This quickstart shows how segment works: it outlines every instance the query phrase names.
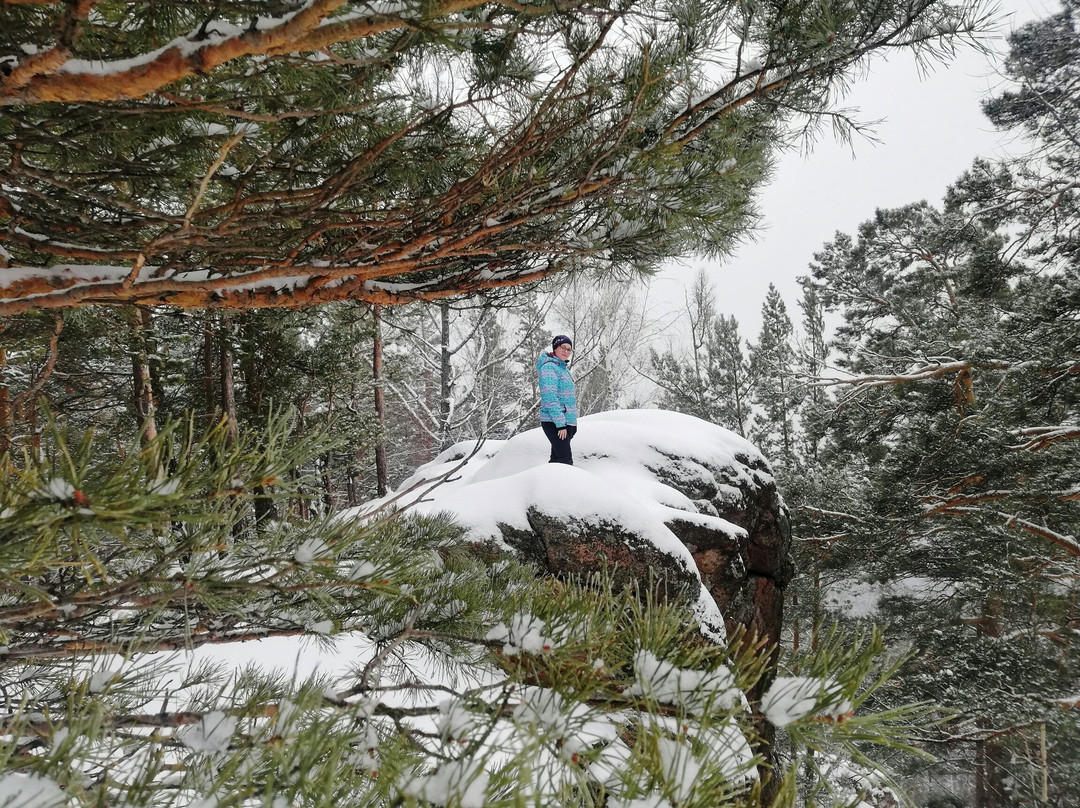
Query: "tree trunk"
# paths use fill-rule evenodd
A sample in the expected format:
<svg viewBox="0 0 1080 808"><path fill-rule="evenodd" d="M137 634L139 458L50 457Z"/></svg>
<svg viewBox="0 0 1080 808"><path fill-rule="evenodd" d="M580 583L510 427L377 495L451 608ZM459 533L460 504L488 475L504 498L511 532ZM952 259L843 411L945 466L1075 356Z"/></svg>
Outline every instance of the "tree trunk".
<svg viewBox="0 0 1080 808"><path fill-rule="evenodd" d="M322 460L323 493L324 513L330 513L333 509L333 486L331 470L331 453L328 452L323 455Z"/></svg>
<svg viewBox="0 0 1080 808"><path fill-rule="evenodd" d="M132 332L132 343L131 354L133 381L133 407L141 442L145 445L155 439L157 435L155 415L155 404L150 369L147 333L154 326L149 311L130 308L125 312Z"/></svg>
<svg viewBox="0 0 1080 808"><path fill-rule="evenodd" d="M7 355L5 347L0 347L0 456L10 450L12 437L12 420L10 390L7 383L6 373L7 365Z"/></svg>
<svg viewBox="0 0 1080 808"><path fill-rule="evenodd" d="M383 358L383 349L381 327L381 307L377 305L372 307L373 323L373 339L372 372L374 395L374 403L379 432L375 446L376 481L377 495L381 497L387 493L388 472L386 450L386 426L384 392L382 376Z"/></svg>
<svg viewBox="0 0 1080 808"><path fill-rule="evenodd" d="M310 511L308 498L298 491L298 495L290 499L291 507L292 512L302 521L307 521L310 515ZM289 472L290 479L294 484L294 490L297 490L295 484L299 477L299 474L296 468L292 468Z"/></svg>
<svg viewBox="0 0 1080 808"><path fill-rule="evenodd" d="M235 361L232 342L234 325L231 315L226 314L221 322L220 339L220 366L221 374L220 385L222 417L224 417L227 443L234 446L238 440L238 425L235 388ZM234 545L239 542L244 531L245 516L239 516L232 526L231 531L232 540Z"/></svg>
<svg viewBox="0 0 1080 808"><path fill-rule="evenodd" d="M737 370L732 373L733 385L734 403L737 431L741 437L747 437L748 403L744 401L741 386L744 382L741 375Z"/></svg>
<svg viewBox="0 0 1080 808"><path fill-rule="evenodd" d="M1002 808L1014 804L1009 800L1005 778L1008 755L1003 745L996 738L976 741L975 790L975 808Z"/></svg>
<svg viewBox="0 0 1080 808"><path fill-rule="evenodd" d="M207 313L203 323L203 338L201 354L202 368L201 377L205 407L204 416L208 425L216 424L219 416L217 403L218 399L215 393L215 353L214 348L215 340L213 315Z"/></svg>
<svg viewBox="0 0 1080 808"><path fill-rule="evenodd" d="M792 592L791 599L791 606L793 617L793 636L791 654L796 657L799 653L801 640L800 633L799 601L797 592Z"/></svg>
<svg viewBox="0 0 1080 808"><path fill-rule="evenodd" d="M150 390L155 412L155 424L157 417L167 417L168 412L162 409L165 398L161 372L161 360L158 352L159 348L155 323L152 310L144 307L139 309L141 322L146 343Z"/></svg>
<svg viewBox="0 0 1080 808"><path fill-rule="evenodd" d="M230 316L223 317L220 338L221 393L221 409L226 422L227 435L230 441L235 443L238 438L238 425L236 407L234 367L234 357L232 347L233 322Z"/></svg>
<svg viewBox="0 0 1080 808"><path fill-rule="evenodd" d="M979 740L975 742L975 764L974 768L975 780L975 808L988 808L991 804L987 798L986 767L985 741Z"/></svg>
<svg viewBox="0 0 1080 808"><path fill-rule="evenodd" d="M350 464L346 471L346 507L354 507L359 504L357 493L358 493L357 478L354 467Z"/></svg>
<svg viewBox="0 0 1080 808"><path fill-rule="evenodd" d="M1041 803L1045 806L1049 806L1049 779L1047 749L1047 735L1045 722L1040 723L1039 744L1040 778L1040 797Z"/></svg>
<svg viewBox="0 0 1080 808"><path fill-rule="evenodd" d="M31 450L35 457L40 457L41 445L41 435L38 428L37 409L37 405L36 400L30 399L25 404L25 412L24 417L27 424L29 434Z"/></svg>
<svg viewBox="0 0 1080 808"><path fill-rule="evenodd" d="M325 513L330 513L333 509L333 486L332 469L333 451L327 451L323 456L323 476ZM334 390L332 384L327 395L325 424L328 432L332 432L333 428L334 406Z"/></svg>
<svg viewBox="0 0 1080 808"><path fill-rule="evenodd" d="M266 415L266 401L272 397L267 394L267 369L270 362L265 352L258 350L260 335L260 322L254 318L245 316L240 323L239 343L242 357L239 368L245 394L244 402L249 416L261 420Z"/></svg>
<svg viewBox="0 0 1080 808"><path fill-rule="evenodd" d="M451 394L451 361L450 340L451 336L450 325L450 313L449 306L441 303L440 308L440 389L439 412L439 451L445 450L450 444Z"/></svg>

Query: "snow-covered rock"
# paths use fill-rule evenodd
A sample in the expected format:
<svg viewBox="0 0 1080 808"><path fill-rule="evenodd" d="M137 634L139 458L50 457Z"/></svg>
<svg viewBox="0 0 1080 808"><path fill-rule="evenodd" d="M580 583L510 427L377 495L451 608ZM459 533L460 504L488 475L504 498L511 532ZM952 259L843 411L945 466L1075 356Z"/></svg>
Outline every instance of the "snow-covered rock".
<svg viewBox="0 0 1080 808"><path fill-rule="evenodd" d="M386 499L363 507L366 512L389 502L424 513L450 512L475 544L511 551L553 575L566 576L613 568L617 580L647 585L651 577L655 593L689 603L707 635L719 639L725 630L741 624L774 643L779 639L783 588L791 577L790 534L786 511L764 457L750 442L727 430L688 415L662 410L620 410L582 417L573 445L575 466L548 464L549 445L539 428L505 441L465 442L453 446L421 468Z"/></svg>

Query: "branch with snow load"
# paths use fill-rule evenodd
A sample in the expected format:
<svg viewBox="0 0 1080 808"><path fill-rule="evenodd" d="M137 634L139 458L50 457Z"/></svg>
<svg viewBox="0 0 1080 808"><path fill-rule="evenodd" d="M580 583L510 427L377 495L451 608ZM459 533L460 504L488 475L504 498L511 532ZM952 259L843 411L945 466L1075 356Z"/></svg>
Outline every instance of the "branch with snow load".
<svg viewBox="0 0 1080 808"><path fill-rule="evenodd" d="M143 22L150 5L100 3L7 5L0 52L24 54L5 61L0 90L9 125L0 147L0 314L98 304L160 304L191 308L302 307L346 298L384 305L505 288L569 269L642 270L692 250L718 254L728 250L753 221L752 193L767 173L771 150L794 109L809 118L829 114L836 90L867 55L897 48L938 54L986 24L977 3L958 9L936 0L893 8L848 4L816 10L773 9L776 23L745 16L764 12L737 2L712 4L692 21L674 13L660 26L649 9L579 2L568 7L464 0L431 4L404 2L387 9L335 0L310 0L288 15L252 18L241 4L187 3L152 31ZM800 36L771 36L794 25Z"/></svg>
<svg viewBox="0 0 1080 808"><path fill-rule="evenodd" d="M330 20L349 0L309 0L297 11L277 17L255 17L246 27L225 19L205 20L199 29L154 50L128 59L104 60L74 59L70 44L61 43L18 64L0 84L0 106L57 102L103 102L145 97L179 81L203 75L225 63L245 57L283 55L313 51L391 31L416 30L430 22L402 14L349 12ZM486 4L489 0L451 0L437 4L430 16L441 17ZM93 6L105 4L93 0L80 0L64 17L69 26L83 27Z"/></svg>
<svg viewBox="0 0 1080 808"><path fill-rule="evenodd" d="M168 272L164 277L143 277L132 282L129 267L70 265L40 270L24 267L0 271L0 318L35 310L75 308L90 305L168 305L186 309L299 308L342 300L354 300L376 305L394 305L419 301L431 301L536 282L552 274L552 269L463 270L444 274L427 282L405 283L374 279L393 278L395 273L383 263L373 270L359 271L355 267L293 266L224 274L205 270Z"/></svg>
<svg viewBox="0 0 1080 808"><path fill-rule="evenodd" d="M1080 425L1062 424L1061 425L1033 427L1022 429L1019 433L1024 442L1011 448L1015 450L1031 451L1035 452L1045 450L1058 441L1080 439Z"/></svg>
<svg viewBox="0 0 1080 808"><path fill-rule="evenodd" d="M810 386L825 387L850 387L852 396L873 388L931 380L945 376L955 376L959 378L969 378L975 370L1007 370L1017 367L1019 363L1002 360L989 360L979 361L945 359L924 362L894 373L869 374L845 378L823 378Z"/></svg>

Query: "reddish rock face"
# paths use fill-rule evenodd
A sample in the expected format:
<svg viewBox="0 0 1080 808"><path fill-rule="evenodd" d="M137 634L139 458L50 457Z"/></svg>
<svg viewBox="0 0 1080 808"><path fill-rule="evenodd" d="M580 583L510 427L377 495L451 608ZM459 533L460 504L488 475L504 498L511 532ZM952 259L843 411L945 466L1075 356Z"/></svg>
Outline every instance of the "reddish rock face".
<svg viewBox="0 0 1080 808"><path fill-rule="evenodd" d="M615 569L615 583L642 585L651 581L653 596L692 603L701 587L707 589L718 607L729 635L738 627L745 629L745 643L772 648L771 664L748 696L760 741L755 748L762 757L761 773L766 797L775 796L776 783L767 776L774 761L775 729L755 707L774 677L783 623L784 589L793 576L790 525L787 512L766 462L759 456L736 454L724 465L700 458L672 457L671 462L647 468L656 479L691 500L698 512L714 519L696 519L692 513L669 509L664 524L690 552L701 583L680 557L666 553L635 534L633 525L589 524L588 520L556 519L531 508L528 513L529 531L500 525L503 540L547 573L560 576Z"/></svg>
<svg viewBox="0 0 1080 808"><path fill-rule="evenodd" d="M783 591L793 575L790 525L787 512L767 466L760 458L735 456L741 467L737 475L729 468L708 468L719 482L715 493L708 497L692 497L701 507L743 529L746 536L735 537L699 526L687 520L675 519L665 523L690 551L698 567L702 581L718 604L729 630L741 625L772 645L779 644L782 623ZM681 490L679 478L657 469L657 476L676 490ZM695 491L682 491L689 496Z"/></svg>
<svg viewBox="0 0 1080 808"><path fill-rule="evenodd" d="M610 575L615 586L633 587L661 602L672 601L692 606L699 600L702 584L687 560L664 552L635 532L633 527L613 522L603 523L551 517L532 507L527 513L530 530L523 530L500 524L503 539L518 551L519 555L547 573L559 577L587 576L593 572L605 571ZM706 626L711 636L720 636L724 625Z"/></svg>
<svg viewBox="0 0 1080 808"><path fill-rule="evenodd" d="M734 454L725 465L700 457L668 457L669 462L647 468L655 479L691 500L699 513L724 520L736 529L718 529L716 520L696 520L692 514L670 509L664 524L691 553L703 585L717 603L729 633L739 626L747 630L747 641L764 640L768 646L778 646L783 622L783 592L793 573L789 517L766 462L758 455ZM502 538L526 558L553 575L579 574L615 568L616 582L644 584L653 579L654 594L693 602L698 587L694 575L677 557L662 552L636 535L634 524L595 524L585 520L553 518L533 509L528 510L529 531L501 525ZM584 451L579 464L588 470L590 454Z"/></svg>

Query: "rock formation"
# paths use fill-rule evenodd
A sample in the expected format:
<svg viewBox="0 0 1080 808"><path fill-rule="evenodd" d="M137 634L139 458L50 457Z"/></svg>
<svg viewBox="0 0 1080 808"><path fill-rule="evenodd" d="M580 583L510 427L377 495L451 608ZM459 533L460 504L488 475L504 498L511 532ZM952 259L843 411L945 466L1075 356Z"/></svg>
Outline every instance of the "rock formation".
<svg viewBox="0 0 1080 808"><path fill-rule="evenodd" d="M788 517L767 462L753 445L731 432L688 415L658 410L623 410L583 417L573 444L575 467L546 463L549 447L539 428L505 441L488 441L478 450L474 441L453 446L397 488L425 501L413 507L430 512L450 511L465 528L471 542L511 550L553 575L588 574L608 567L619 581L651 585L657 594L689 603L705 634L717 640L736 626L744 626L757 638L778 644L782 621L783 591L792 574ZM459 466L448 480L431 489L428 485Z"/></svg>

